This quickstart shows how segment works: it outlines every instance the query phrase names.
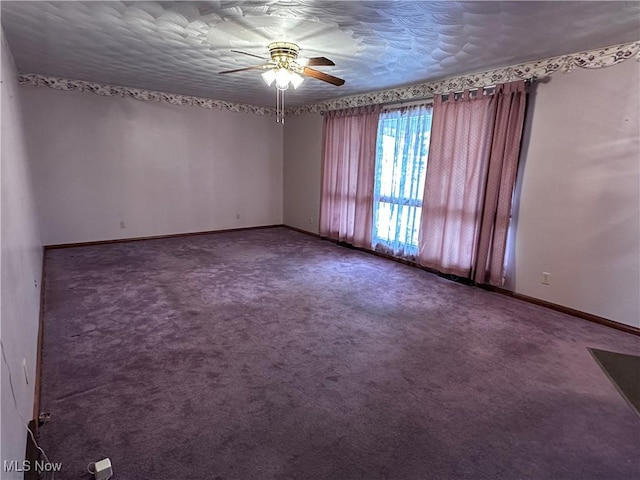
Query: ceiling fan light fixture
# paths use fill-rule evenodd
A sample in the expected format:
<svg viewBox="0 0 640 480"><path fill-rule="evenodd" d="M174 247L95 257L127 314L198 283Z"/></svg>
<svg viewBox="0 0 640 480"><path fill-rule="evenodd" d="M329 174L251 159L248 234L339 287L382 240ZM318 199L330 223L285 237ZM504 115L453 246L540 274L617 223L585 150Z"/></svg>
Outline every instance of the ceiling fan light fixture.
<svg viewBox="0 0 640 480"><path fill-rule="evenodd" d="M305 78L295 72L291 72L290 75L290 81L294 88L295 89L296 89L303 83L304 79Z"/></svg>
<svg viewBox="0 0 640 480"><path fill-rule="evenodd" d="M275 79L276 87L280 90L284 90L288 89L291 78L291 72L285 68L280 67L275 74Z"/></svg>
<svg viewBox="0 0 640 480"><path fill-rule="evenodd" d="M263 79L267 86L271 86L276 79L276 73L273 69L269 69L261 74Z"/></svg>
<svg viewBox="0 0 640 480"><path fill-rule="evenodd" d="M268 45L270 59L251 53L232 50L236 53L240 53L267 61L267 63L226 71L218 73L227 74L258 69L264 70L261 75L268 88L275 84L276 96L276 122L284 124L285 92L291 84L295 90L300 87L307 76L338 86L342 85L346 81L307 66L335 66L334 62L325 57L299 58L299 46L289 42L274 42Z"/></svg>

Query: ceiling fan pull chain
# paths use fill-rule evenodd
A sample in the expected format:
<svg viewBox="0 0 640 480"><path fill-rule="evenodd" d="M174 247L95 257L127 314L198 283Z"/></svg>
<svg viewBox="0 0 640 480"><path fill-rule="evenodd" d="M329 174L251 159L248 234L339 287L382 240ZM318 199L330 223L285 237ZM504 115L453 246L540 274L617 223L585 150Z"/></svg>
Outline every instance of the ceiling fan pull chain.
<svg viewBox="0 0 640 480"><path fill-rule="evenodd" d="M284 89L281 93L281 106L280 110L281 118L281 122L284 126L285 119L284 117L285 115L285 92Z"/></svg>
<svg viewBox="0 0 640 480"><path fill-rule="evenodd" d="M284 101L285 91L279 88L276 88L276 119L277 123L284 124Z"/></svg>

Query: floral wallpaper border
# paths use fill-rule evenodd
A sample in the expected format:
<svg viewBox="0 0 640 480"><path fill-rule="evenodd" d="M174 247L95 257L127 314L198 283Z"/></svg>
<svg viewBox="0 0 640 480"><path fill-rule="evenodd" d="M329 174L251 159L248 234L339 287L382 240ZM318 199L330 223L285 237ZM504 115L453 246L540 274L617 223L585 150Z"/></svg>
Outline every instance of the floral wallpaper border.
<svg viewBox="0 0 640 480"><path fill-rule="evenodd" d="M512 66L496 69L474 74L448 78L439 81L423 83L371 93L338 98L323 102L286 109L286 115L295 115L401 101L424 98L438 94L491 85L522 79L542 78L558 71L566 73L577 67L589 69L602 68L614 65L633 57L640 62L640 41L636 41ZM39 86L46 86L60 90L90 92L100 95L130 97L138 100L164 102L176 105L186 105L263 115L275 115L275 108L240 104L207 98L153 91L128 87L108 85L84 81L59 78L30 73L19 73L18 83Z"/></svg>
<svg viewBox="0 0 640 480"><path fill-rule="evenodd" d="M567 73L577 67L589 69L603 68L617 64L635 56L637 61L640 61L640 41L636 41L578 53L555 57L528 63L496 69L474 74L448 78L439 81L423 83L371 93L338 98L323 102L287 109L287 115L297 115L305 113L313 113L376 104L381 104L408 100L425 98L440 94L472 88L483 87L513 81L520 79L525 80L545 77L557 71Z"/></svg>
<svg viewBox="0 0 640 480"><path fill-rule="evenodd" d="M130 97L138 100L147 101L164 102L176 105L198 106L210 109L214 108L237 112L253 113L259 115L275 115L275 108L254 106L246 104L241 104L206 98L126 87L101 84L78 80L74 80L21 72L18 76L19 84L26 85L45 86L59 90L89 92L100 95Z"/></svg>

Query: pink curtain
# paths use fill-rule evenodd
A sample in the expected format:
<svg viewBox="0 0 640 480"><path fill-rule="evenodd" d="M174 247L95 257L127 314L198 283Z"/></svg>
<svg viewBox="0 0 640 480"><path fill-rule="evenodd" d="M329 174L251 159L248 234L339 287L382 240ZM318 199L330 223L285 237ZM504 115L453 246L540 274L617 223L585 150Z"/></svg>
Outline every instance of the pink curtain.
<svg viewBox="0 0 640 480"><path fill-rule="evenodd" d="M502 286L504 282L505 253L515 184L526 105L526 89L523 81L496 85L495 97L496 101L496 114L489 162L482 220L474 280L478 283L486 283L496 286Z"/></svg>
<svg viewBox="0 0 640 480"><path fill-rule="evenodd" d="M435 97L434 104L430 151L427 169L420 231L418 260L420 264L439 271L464 277L471 277L480 225L482 199L484 194L482 180L486 174L487 160L490 150L491 135L495 114L495 99L480 89L473 98L467 90L459 100L452 94L445 99L440 95Z"/></svg>
<svg viewBox="0 0 640 480"><path fill-rule="evenodd" d="M323 144L323 159L320 220L320 234L335 240L346 242L358 247L371 248L376 139L380 107L371 106L344 110L327 112L324 117Z"/></svg>
<svg viewBox="0 0 640 480"><path fill-rule="evenodd" d="M526 98L524 81L497 86L493 96L480 89L473 98L467 90L457 99L453 94L444 99L441 95L435 98L430 152L423 201L418 260L420 264L447 273L473 279L479 283L502 284L507 226L510 218L511 200L515 180Z"/></svg>

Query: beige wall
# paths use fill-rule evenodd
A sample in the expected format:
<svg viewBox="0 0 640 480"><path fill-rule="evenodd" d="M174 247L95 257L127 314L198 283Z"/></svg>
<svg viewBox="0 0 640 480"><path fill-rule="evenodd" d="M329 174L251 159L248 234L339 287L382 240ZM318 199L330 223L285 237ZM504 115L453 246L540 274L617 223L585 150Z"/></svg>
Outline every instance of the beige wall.
<svg viewBox="0 0 640 480"><path fill-rule="evenodd" d="M224 229L282 223L282 149L283 145L282 128L272 117L163 103L144 102L129 98L100 96L88 93L60 91L42 87L22 86L26 126L29 136L29 156L32 161L43 241L46 245Z"/></svg>
<svg viewBox="0 0 640 480"><path fill-rule="evenodd" d="M0 326L3 353L7 361L2 358L1 375L1 419L0 469L5 461L24 461L27 431L25 423L33 418L34 387L36 379L36 360L42 257L42 247L37 225L34 195L27 158L26 139L21 112L20 89L16 81L16 70L3 33L1 39L1 81L0 85L1 107L1 170L0 174L1 208L0 263L1 267ZM0 474L1 479L22 478L22 474L6 472ZM19 413L17 412L9 381L9 368L12 376L12 382ZM25 365L28 381L25 377Z"/></svg>
<svg viewBox="0 0 640 480"><path fill-rule="evenodd" d="M323 117L319 114L307 114L294 117L289 117L285 124L284 137L284 224L314 233L319 233L322 138Z"/></svg>
<svg viewBox="0 0 640 480"><path fill-rule="evenodd" d="M532 98L522 162L519 203L516 220L514 288L516 292L640 327L640 65L634 61L627 61L619 65L597 70L576 70L568 74L554 74L547 83L539 83ZM542 271L551 273L550 285L541 284Z"/></svg>
<svg viewBox="0 0 640 480"><path fill-rule="evenodd" d="M594 70L577 69L568 74L556 73L546 83L539 82L530 101L515 210L513 248L510 257L510 278L508 287L519 293L631 325L640 326L640 194L639 104L640 66L631 60L616 66ZM304 224L309 216L319 214L321 115L315 114L288 118L285 133L284 161L285 223L317 234L317 223L310 227ZM542 271L551 273L550 285L541 285Z"/></svg>

